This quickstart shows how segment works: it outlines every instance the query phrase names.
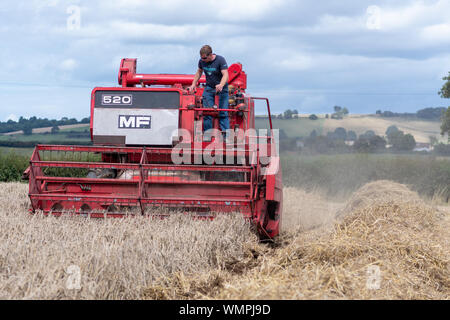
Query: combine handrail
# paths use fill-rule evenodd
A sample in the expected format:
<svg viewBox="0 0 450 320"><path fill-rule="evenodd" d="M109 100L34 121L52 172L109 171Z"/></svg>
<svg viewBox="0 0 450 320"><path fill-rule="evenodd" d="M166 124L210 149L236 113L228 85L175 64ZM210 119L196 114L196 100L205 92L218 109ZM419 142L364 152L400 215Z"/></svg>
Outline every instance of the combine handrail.
<svg viewBox="0 0 450 320"><path fill-rule="evenodd" d="M270 125L270 129L273 130L271 117L270 106L268 98L262 97L251 97L251 99L258 100L265 100L267 104L268 114Z"/></svg>

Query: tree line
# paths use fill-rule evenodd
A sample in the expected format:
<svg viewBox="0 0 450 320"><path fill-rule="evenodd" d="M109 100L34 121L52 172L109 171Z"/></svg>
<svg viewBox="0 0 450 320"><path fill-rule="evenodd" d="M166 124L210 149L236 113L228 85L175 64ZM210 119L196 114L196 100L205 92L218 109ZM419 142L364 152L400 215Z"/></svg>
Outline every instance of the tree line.
<svg viewBox="0 0 450 320"><path fill-rule="evenodd" d="M0 133L4 133L23 130L24 134L31 134L33 129L37 128L50 127L57 128L57 126L65 125L78 124L87 124L91 122L89 117L83 119L79 121L77 119L64 117L59 120L53 119L52 120L45 118L38 118L34 116L27 119L21 116L18 121L11 120L11 119L5 122L0 122Z"/></svg>
<svg viewBox="0 0 450 320"><path fill-rule="evenodd" d="M339 127L334 130L323 135L319 135L317 131L313 130L308 137L289 138L283 130L280 130L280 149L283 151L296 151L308 154L350 153L354 152L361 153L408 152L413 151L416 146L416 142L413 135L399 130L394 124L386 129L385 136L378 135L372 130L368 130L358 136L355 131ZM440 155L450 155L450 145L439 143L434 138L434 153Z"/></svg>
<svg viewBox="0 0 450 320"><path fill-rule="evenodd" d="M376 110L376 114L382 117L395 117L414 118L426 120L433 120L437 121L441 120L442 114L446 111L446 107L430 107L422 109L421 109L414 113L401 113L389 111Z"/></svg>

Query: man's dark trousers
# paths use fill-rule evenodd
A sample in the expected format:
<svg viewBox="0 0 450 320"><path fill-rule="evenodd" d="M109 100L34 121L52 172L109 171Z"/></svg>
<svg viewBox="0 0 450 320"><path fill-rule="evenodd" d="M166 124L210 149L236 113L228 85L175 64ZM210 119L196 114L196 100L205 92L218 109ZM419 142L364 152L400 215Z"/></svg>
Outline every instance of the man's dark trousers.
<svg viewBox="0 0 450 320"><path fill-rule="evenodd" d="M215 102L216 89L206 86L203 93L203 106L206 108L211 108L214 106ZM229 99L228 86L224 86L222 90L219 94L219 109L228 109L228 101ZM227 111L220 111L219 114L219 120L220 128L223 133L229 128L229 120ZM204 116L203 125L203 131L208 131L206 130L212 129L212 116Z"/></svg>

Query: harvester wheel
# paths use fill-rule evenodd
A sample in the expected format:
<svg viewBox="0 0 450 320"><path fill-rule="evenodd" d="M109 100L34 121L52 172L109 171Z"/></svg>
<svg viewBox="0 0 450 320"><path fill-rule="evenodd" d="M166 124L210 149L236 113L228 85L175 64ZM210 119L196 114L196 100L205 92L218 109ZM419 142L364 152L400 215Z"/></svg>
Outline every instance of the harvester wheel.
<svg viewBox="0 0 450 320"><path fill-rule="evenodd" d="M92 211L91 207L87 204L83 204L80 209L80 213L85 214L87 214L91 212Z"/></svg>
<svg viewBox="0 0 450 320"><path fill-rule="evenodd" d="M119 212L119 211L118 207L112 204L108 206L106 210L108 213Z"/></svg>
<svg viewBox="0 0 450 320"><path fill-rule="evenodd" d="M58 212L62 213L63 207L61 204L61 203L58 202L53 204L50 210L51 214L53 212Z"/></svg>

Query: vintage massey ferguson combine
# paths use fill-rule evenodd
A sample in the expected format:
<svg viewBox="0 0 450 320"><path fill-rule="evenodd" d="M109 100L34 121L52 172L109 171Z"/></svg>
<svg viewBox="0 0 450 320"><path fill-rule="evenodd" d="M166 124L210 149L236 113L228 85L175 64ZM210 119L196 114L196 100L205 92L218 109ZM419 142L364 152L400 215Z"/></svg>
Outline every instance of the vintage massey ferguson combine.
<svg viewBox="0 0 450 320"><path fill-rule="evenodd" d="M203 108L202 99L204 76L199 81L200 85L195 93L187 90L195 75L171 74L136 74L136 59L122 59L118 77L119 87L95 87L91 93L90 132L93 146L37 145L31 157L30 166L24 175L29 178L29 195L31 202L31 211L59 216L65 212L93 217L120 217L132 215L151 215L156 212L155 207L163 207L166 215L176 211L189 212L201 218L212 218L218 214L239 212L253 222L262 238L272 238L278 234L281 223L282 205L282 174L270 114L269 99L252 97L245 92L247 85L247 76L239 63L229 66L229 109ZM268 117L268 131L255 130L255 103L257 99L266 101ZM228 112L231 130L225 140L219 130L219 110ZM202 129L202 118L207 115L213 118L213 132L206 139Z"/></svg>

